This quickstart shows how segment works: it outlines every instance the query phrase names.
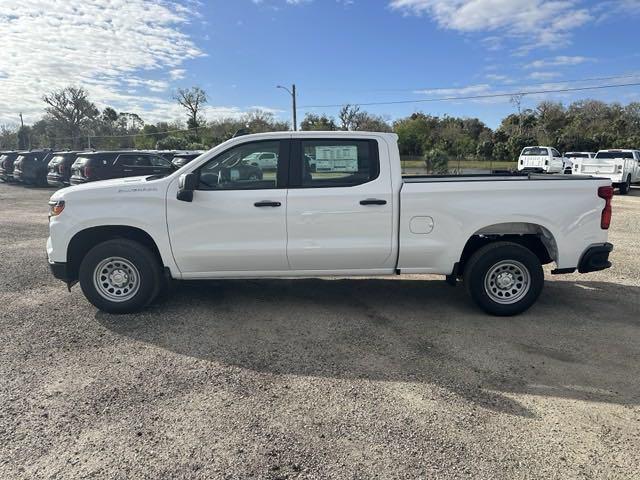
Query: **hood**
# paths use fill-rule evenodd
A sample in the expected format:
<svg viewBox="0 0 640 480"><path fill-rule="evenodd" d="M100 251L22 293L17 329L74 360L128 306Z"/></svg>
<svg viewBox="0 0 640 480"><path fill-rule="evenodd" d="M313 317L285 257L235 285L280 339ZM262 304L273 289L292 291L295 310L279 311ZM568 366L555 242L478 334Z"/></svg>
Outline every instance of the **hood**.
<svg viewBox="0 0 640 480"><path fill-rule="evenodd" d="M64 188L55 192L51 197L51 201L58 201L70 196L81 195L85 192L111 190L115 193L129 190L134 191L138 188L144 187L157 188L166 177L162 179L151 181L146 181L149 175L138 177L130 177L115 179L98 181L85 183Z"/></svg>

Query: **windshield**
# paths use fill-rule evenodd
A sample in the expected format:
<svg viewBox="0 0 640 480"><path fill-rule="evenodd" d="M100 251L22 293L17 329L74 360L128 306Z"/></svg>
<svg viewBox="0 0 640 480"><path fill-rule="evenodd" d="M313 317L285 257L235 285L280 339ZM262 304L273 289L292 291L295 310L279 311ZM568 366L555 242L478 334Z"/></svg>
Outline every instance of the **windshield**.
<svg viewBox="0 0 640 480"><path fill-rule="evenodd" d="M565 154L565 157L570 158L589 158L589 155L585 153L578 153L570 152Z"/></svg>
<svg viewBox="0 0 640 480"><path fill-rule="evenodd" d="M633 159L633 152L613 151L608 151L604 152L598 152L595 159Z"/></svg>
<svg viewBox="0 0 640 480"><path fill-rule="evenodd" d="M74 166L80 166L86 164L89 160L89 158L85 157L78 157L75 161L73 165Z"/></svg>
<svg viewBox="0 0 640 480"><path fill-rule="evenodd" d="M64 161L64 157L62 156L56 156L51 159L51 163L58 164L56 163L60 163Z"/></svg>
<svg viewBox="0 0 640 480"><path fill-rule="evenodd" d="M522 155L535 156L548 156L549 154L547 149L546 148L534 147L528 147L523 150Z"/></svg>

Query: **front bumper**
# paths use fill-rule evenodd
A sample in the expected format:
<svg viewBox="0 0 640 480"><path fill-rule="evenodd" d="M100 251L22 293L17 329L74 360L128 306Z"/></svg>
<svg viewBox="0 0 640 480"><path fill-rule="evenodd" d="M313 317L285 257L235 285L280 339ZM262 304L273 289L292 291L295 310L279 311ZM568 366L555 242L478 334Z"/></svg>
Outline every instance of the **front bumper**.
<svg viewBox="0 0 640 480"><path fill-rule="evenodd" d="M67 263L51 263L50 261L49 266L52 274L55 278L64 282L68 284L74 281L69 272Z"/></svg>

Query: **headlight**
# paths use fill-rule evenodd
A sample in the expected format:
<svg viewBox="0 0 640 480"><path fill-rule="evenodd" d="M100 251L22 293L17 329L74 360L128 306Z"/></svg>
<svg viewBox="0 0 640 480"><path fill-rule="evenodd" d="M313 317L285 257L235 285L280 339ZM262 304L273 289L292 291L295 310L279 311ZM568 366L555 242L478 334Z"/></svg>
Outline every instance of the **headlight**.
<svg viewBox="0 0 640 480"><path fill-rule="evenodd" d="M60 215L63 211L65 207L65 202L61 200L59 201L53 201L49 202L49 217L54 217Z"/></svg>

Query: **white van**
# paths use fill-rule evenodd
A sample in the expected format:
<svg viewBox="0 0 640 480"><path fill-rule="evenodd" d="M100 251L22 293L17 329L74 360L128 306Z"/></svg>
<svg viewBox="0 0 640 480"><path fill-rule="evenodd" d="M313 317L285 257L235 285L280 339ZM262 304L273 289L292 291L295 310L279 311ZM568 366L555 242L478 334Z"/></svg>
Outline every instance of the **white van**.
<svg viewBox="0 0 640 480"><path fill-rule="evenodd" d="M632 183L640 183L640 151L628 149L621 149L619 150L600 150L596 155L594 159L584 159L574 162L573 173L578 174L591 175L611 179L614 187L619 188L620 193L624 195L628 193Z"/></svg>
<svg viewBox="0 0 640 480"><path fill-rule="evenodd" d="M523 149L519 157L518 166L518 171L528 171L540 173L562 173L564 170L564 158L555 148L543 146L530 146Z"/></svg>
<svg viewBox="0 0 640 480"><path fill-rule="evenodd" d="M596 152L566 152L564 155L565 162L564 167L564 174L573 174L573 165L577 159L591 159L596 156Z"/></svg>

